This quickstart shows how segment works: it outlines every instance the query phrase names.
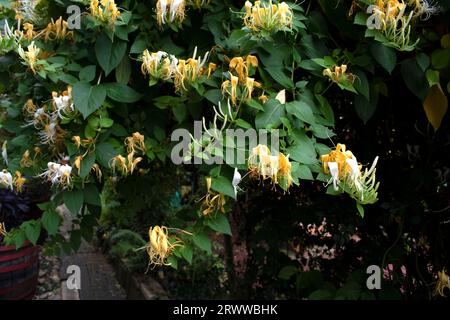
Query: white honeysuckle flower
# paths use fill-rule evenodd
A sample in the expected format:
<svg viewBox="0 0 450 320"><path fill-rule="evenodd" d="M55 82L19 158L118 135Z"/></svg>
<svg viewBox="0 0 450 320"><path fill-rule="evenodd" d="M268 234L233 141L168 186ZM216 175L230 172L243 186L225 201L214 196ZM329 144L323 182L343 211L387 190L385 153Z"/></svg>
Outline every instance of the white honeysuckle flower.
<svg viewBox="0 0 450 320"><path fill-rule="evenodd" d="M4 186L13 190L13 179L11 173L10 173L5 169L0 172L0 184L4 185Z"/></svg>
<svg viewBox="0 0 450 320"><path fill-rule="evenodd" d="M333 184L334 190L338 192L339 188L338 186L340 182L339 179L339 173L338 164L335 162L329 162L327 163L331 176L331 178L328 184L332 182Z"/></svg>
<svg viewBox="0 0 450 320"><path fill-rule="evenodd" d="M184 0L173 0L173 1L170 6L171 23L172 22L173 22L175 18L175 16L180 5L184 3Z"/></svg>
<svg viewBox="0 0 450 320"><path fill-rule="evenodd" d="M55 122L51 122L50 124L45 125L45 126L38 134L41 144L48 144L53 143L55 142L57 130L56 129L56 124Z"/></svg>
<svg viewBox="0 0 450 320"><path fill-rule="evenodd" d="M2 146L2 157L6 165L7 166L8 166L8 162L7 145L7 141L4 141L3 145Z"/></svg>
<svg viewBox="0 0 450 320"><path fill-rule="evenodd" d="M235 196L237 195L238 187L239 184L242 179L241 175L238 170L239 169L235 168L234 175L232 180L232 184L234 189Z"/></svg>
<svg viewBox="0 0 450 320"><path fill-rule="evenodd" d="M166 13L167 7L167 0L160 0L160 6L161 10L160 15L161 13L161 19L163 25L165 22L164 17Z"/></svg>
<svg viewBox="0 0 450 320"><path fill-rule="evenodd" d="M63 119L64 117L63 113L64 114L75 111L74 110L74 106L72 102L72 98L71 95L65 95L57 96L52 97L56 107L56 114L59 118Z"/></svg>
<svg viewBox="0 0 450 320"><path fill-rule="evenodd" d="M39 176L44 178L49 181L54 185L61 185L64 187L70 184L71 182L71 176L72 168L70 165L66 164L61 165L61 164L53 162L48 162L47 166L47 170L41 174Z"/></svg>
<svg viewBox="0 0 450 320"><path fill-rule="evenodd" d="M362 186L359 180L361 175L361 174L357 160L355 156L350 157L352 158L348 158L347 157L346 162L350 167L351 171L349 175L349 179L352 184L356 187L358 191L362 191Z"/></svg>

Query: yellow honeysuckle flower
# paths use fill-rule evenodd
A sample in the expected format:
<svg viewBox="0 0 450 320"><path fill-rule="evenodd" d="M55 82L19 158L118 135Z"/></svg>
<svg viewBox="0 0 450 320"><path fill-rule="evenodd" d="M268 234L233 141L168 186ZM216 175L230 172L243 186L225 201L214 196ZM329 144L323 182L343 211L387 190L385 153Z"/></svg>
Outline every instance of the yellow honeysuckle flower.
<svg viewBox="0 0 450 320"><path fill-rule="evenodd" d="M62 17L60 17L54 22L52 18L52 20L43 31L45 34L44 38L46 42L49 41L54 41L56 40L61 41L67 39L65 38L73 39L73 31L68 31L68 22L62 19Z"/></svg>
<svg viewBox="0 0 450 320"><path fill-rule="evenodd" d="M32 166L33 164L33 163L30 158L30 152L31 151L27 150L23 153L22 159L21 157L20 163L19 163L22 168L27 168Z"/></svg>
<svg viewBox="0 0 450 320"><path fill-rule="evenodd" d="M127 147L127 152L130 153L135 152L135 150L138 150L144 152L146 151L145 143L145 139L143 135L138 132L136 132L132 134L132 136L126 138L125 140L125 144Z"/></svg>
<svg viewBox="0 0 450 320"><path fill-rule="evenodd" d="M155 80L160 79L166 81L172 78L175 72L178 61L174 56L162 51L155 52L151 53L146 49L142 55L142 60L141 71L144 75L148 74Z"/></svg>
<svg viewBox="0 0 450 320"><path fill-rule="evenodd" d="M91 15L103 22L112 25L114 24L116 20L120 17L120 12L115 4L114 0L100 0L100 4L98 0L91 0L90 5L90 9Z"/></svg>
<svg viewBox="0 0 450 320"><path fill-rule="evenodd" d="M126 175L128 172L128 168L126 159L121 155L118 155L113 158L112 158L110 162L110 166L114 174L116 170L120 171L122 175Z"/></svg>
<svg viewBox="0 0 450 320"><path fill-rule="evenodd" d="M21 172L17 171L15 173L14 181L13 179L13 184L17 191L17 192L21 193L23 190L23 185L25 184L26 180L22 175Z"/></svg>
<svg viewBox="0 0 450 320"><path fill-rule="evenodd" d="M246 1L245 6L245 10L246 12L243 18L244 26L256 33L263 31L270 32L274 32L282 30L287 31L292 30L293 16L293 10L284 2L277 4L273 4L271 0L269 0L268 5L262 5L260 1L255 1L254 5L250 1Z"/></svg>
<svg viewBox="0 0 450 320"><path fill-rule="evenodd" d="M71 140L72 140L77 148L78 149L80 148L81 144L81 140L80 136L73 136Z"/></svg>
<svg viewBox="0 0 450 320"><path fill-rule="evenodd" d="M332 81L336 83L344 84L345 83L350 83L352 84L356 78L352 73L346 73L347 69L347 65L344 64L340 66L335 66L331 68L327 68L323 70L323 75L327 77Z"/></svg>
<svg viewBox="0 0 450 320"><path fill-rule="evenodd" d="M288 190L292 184L293 180L291 174L292 165L289 160L289 155L287 156L280 152L278 156L272 155L269 149L266 145L259 145L253 148L247 162L251 177L258 179L262 177L263 180L270 179L273 185L279 184L284 190Z"/></svg>
<svg viewBox="0 0 450 320"><path fill-rule="evenodd" d="M445 297L444 290L446 288L450 289L450 279L448 275L447 276L446 271L444 268L442 271L438 271L438 280L435 287L434 294L435 296L439 295L443 297Z"/></svg>
<svg viewBox="0 0 450 320"><path fill-rule="evenodd" d="M74 166L77 170L78 171L78 175L80 175L81 165L81 161L83 160L83 156L81 155L79 156L77 156L74 161Z"/></svg>
<svg viewBox="0 0 450 320"><path fill-rule="evenodd" d="M149 242L146 247L149 258L149 266L159 266L164 265L166 266L171 265L166 261L176 247L181 246L182 244L181 240L177 239L171 241L169 237L169 229L164 226L155 226L149 228Z"/></svg>
<svg viewBox="0 0 450 320"><path fill-rule="evenodd" d="M91 169L91 171L93 171L98 181L101 182L102 178L102 174L103 175L99 165L96 163L94 163Z"/></svg>
<svg viewBox="0 0 450 320"><path fill-rule="evenodd" d="M4 237L4 236L8 235L7 234L6 228L4 222L2 223L0 223L0 235Z"/></svg>
<svg viewBox="0 0 450 320"><path fill-rule="evenodd" d="M37 69L35 68L37 68L36 64L38 60L38 57L41 51L38 47L35 46L34 41L32 41L28 46L26 52L20 45L18 48L18 52L20 56L28 66L29 66L33 73L36 73Z"/></svg>

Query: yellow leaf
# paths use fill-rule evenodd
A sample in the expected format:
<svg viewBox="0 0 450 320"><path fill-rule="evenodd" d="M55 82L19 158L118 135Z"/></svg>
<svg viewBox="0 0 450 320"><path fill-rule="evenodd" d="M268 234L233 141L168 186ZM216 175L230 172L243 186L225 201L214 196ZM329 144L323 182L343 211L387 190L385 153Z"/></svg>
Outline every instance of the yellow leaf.
<svg viewBox="0 0 450 320"><path fill-rule="evenodd" d="M423 104L426 115L429 121L432 125L436 131L441 126L441 122L447 111L448 107L448 100L446 96L443 92L439 84L436 84L431 87L425 100Z"/></svg>

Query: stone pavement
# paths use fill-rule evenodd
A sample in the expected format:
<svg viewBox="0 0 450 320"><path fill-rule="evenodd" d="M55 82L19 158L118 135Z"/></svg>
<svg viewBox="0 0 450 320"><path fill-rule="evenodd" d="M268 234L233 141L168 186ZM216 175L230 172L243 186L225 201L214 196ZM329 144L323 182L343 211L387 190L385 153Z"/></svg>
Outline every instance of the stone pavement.
<svg viewBox="0 0 450 320"><path fill-rule="evenodd" d="M63 256L61 258L60 279L61 277L61 292L62 300L122 300L126 299L126 295L125 290L121 287L116 278L115 272L113 268L108 262L103 254L99 252L91 245L83 240L80 248L75 254ZM81 276L81 290L69 290L66 283L67 277L71 275L66 273L67 269L71 265L75 265L80 268Z"/></svg>
<svg viewBox="0 0 450 320"><path fill-rule="evenodd" d="M117 280L115 272L113 268L108 262L104 255L87 242L82 240L79 250L75 253L68 255L63 255L61 258L60 274L61 284L61 300L122 300L126 299L126 293ZM71 265L80 267L81 279L81 290L68 289L66 280L72 273L68 274L66 268ZM67 231L74 227L72 223L72 217L69 211L63 206L58 208L63 220L63 225L61 229L62 236L67 236Z"/></svg>

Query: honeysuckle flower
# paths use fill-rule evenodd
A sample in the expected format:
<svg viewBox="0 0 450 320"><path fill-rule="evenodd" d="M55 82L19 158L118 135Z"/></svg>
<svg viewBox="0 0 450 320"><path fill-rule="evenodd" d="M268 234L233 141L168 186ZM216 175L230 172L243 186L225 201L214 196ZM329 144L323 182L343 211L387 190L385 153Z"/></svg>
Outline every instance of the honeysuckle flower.
<svg viewBox="0 0 450 320"><path fill-rule="evenodd" d="M144 158L140 157L135 158L134 156L134 152L132 152L128 154L127 159L128 166L127 168L129 173L132 174L137 166L137 164L143 160L143 159Z"/></svg>
<svg viewBox="0 0 450 320"><path fill-rule="evenodd" d="M250 99L252 98L252 94L254 90L255 87L259 88L262 85L258 82L254 80L256 79L248 77L247 76L245 87L247 93L246 98L246 99Z"/></svg>
<svg viewBox="0 0 450 320"><path fill-rule="evenodd" d="M112 26L121 15L114 0L100 0L100 4L98 0L91 0L90 5L90 9L91 15L99 20L104 23L108 23Z"/></svg>
<svg viewBox="0 0 450 320"><path fill-rule="evenodd" d="M78 149L80 148L81 144L81 140L80 136L73 136L72 139L71 139L77 148Z"/></svg>
<svg viewBox="0 0 450 320"><path fill-rule="evenodd" d="M230 71L234 71L237 73L239 80L241 83L245 83L246 79L248 78L249 74L250 67L254 67L254 68L258 67L258 60L256 56L250 55L248 55L244 57L235 57L231 59L229 65Z"/></svg>
<svg viewBox="0 0 450 320"><path fill-rule="evenodd" d="M160 26L167 23L174 23L180 26L184 20L185 16L185 0L158 0L156 6L157 21Z"/></svg>
<svg viewBox="0 0 450 320"><path fill-rule="evenodd" d="M91 171L93 171L98 181L101 182L102 178L102 174L103 175L99 165L96 163L94 163L91 169Z"/></svg>
<svg viewBox="0 0 450 320"><path fill-rule="evenodd" d="M214 63L209 63L208 68L208 72L207 77L210 78L211 74L217 69L217 65Z"/></svg>
<svg viewBox="0 0 450 320"><path fill-rule="evenodd" d="M80 174L81 166L81 161L83 160L83 156L82 155L78 155L80 156L75 157L74 163L74 167L77 169L78 175Z"/></svg>
<svg viewBox="0 0 450 320"><path fill-rule="evenodd" d="M261 94L258 98L258 99L261 103L265 104L268 100L269 99L267 95L263 94Z"/></svg>
<svg viewBox="0 0 450 320"><path fill-rule="evenodd" d="M40 51L41 52L39 48L35 46L34 42L33 40L29 46L28 44L27 51L25 51L19 44L18 51L18 52L20 56L28 66L29 66L33 73L36 73L37 69L38 55L39 57Z"/></svg>
<svg viewBox="0 0 450 320"><path fill-rule="evenodd" d="M210 67L206 68L206 63L210 52L206 52L202 60L201 56L197 56L197 47L195 47L194 52L192 58L185 60L179 59L174 79L175 89L176 92L180 92L187 91L186 83L193 83L199 80L203 75L207 74Z"/></svg>
<svg viewBox="0 0 450 320"><path fill-rule="evenodd" d="M8 234L7 233L6 228L4 223L0 223L0 235L4 237Z"/></svg>
<svg viewBox="0 0 450 320"><path fill-rule="evenodd" d="M46 42L49 41L56 41L54 40L62 41L66 39L66 38L73 39L73 31L68 31L68 22L62 19L62 17L60 17L54 22L52 18L52 20L43 31L45 33L44 38Z"/></svg>
<svg viewBox="0 0 450 320"><path fill-rule="evenodd" d="M127 148L127 151L129 154L136 151L137 150L143 152L147 151L146 150L145 143L145 139L143 135L138 132L136 132L132 134L132 136L126 138L125 140L125 144Z"/></svg>
<svg viewBox="0 0 450 320"><path fill-rule="evenodd" d="M255 1L253 5L250 1L246 1L245 6L245 13L243 20L245 27L256 33L263 31L270 32L285 31L289 31L292 29L293 15L292 9L284 2L277 4L273 4L271 0L269 0L268 4L261 4L261 1Z"/></svg>
<svg viewBox="0 0 450 320"><path fill-rule="evenodd" d="M346 73L347 69L347 65L344 64L340 66L335 66L331 68L327 68L323 70L323 75L327 77L332 81L339 84L347 84L345 83L353 84L355 77L352 73Z"/></svg>
<svg viewBox="0 0 450 320"><path fill-rule="evenodd" d="M170 263L167 263L167 260L175 248L182 245L182 241L178 239L170 240L169 233L169 229L164 226L155 226L149 228L149 242L146 247L149 258L149 265L158 266L164 265L169 267Z"/></svg>
<svg viewBox="0 0 450 320"><path fill-rule="evenodd" d="M30 154L29 150L26 150L23 154L23 155L20 161L20 166L23 168L27 168L32 166L33 164L32 160L30 158Z"/></svg>
<svg viewBox="0 0 450 320"><path fill-rule="evenodd" d="M31 114L26 114L25 117L25 127L29 126L33 126L37 129L40 129L47 123L51 120L51 115L47 114L44 107L42 107L37 109Z"/></svg>
<svg viewBox="0 0 450 320"><path fill-rule="evenodd" d="M401 51L410 51L414 49L419 40L419 39L414 43L410 38L411 28L410 22L414 17L423 16L427 18L435 11L434 7L428 5L428 2L419 0L417 2L414 0L407 0L410 6L408 11L408 6L403 1L393 0L377 0L376 4L369 6L368 13L372 13L367 22L367 27L370 29L378 29L385 39L387 40L382 42Z"/></svg>
<svg viewBox="0 0 450 320"><path fill-rule="evenodd" d="M8 159L7 146L7 142L6 139L3 143L2 147L2 151L1 154L4 162L7 167L8 165Z"/></svg>
<svg viewBox="0 0 450 320"><path fill-rule="evenodd" d="M23 191L23 187L26 181L26 179L22 176L21 172L17 171L15 172L15 176L13 180L13 184L17 191L17 192L21 193Z"/></svg>
<svg viewBox="0 0 450 320"><path fill-rule="evenodd" d="M24 33L24 37L28 40L33 40L35 38L36 34L35 30L34 32L34 28L33 24L29 23L24 23L23 25Z"/></svg>
<svg viewBox="0 0 450 320"><path fill-rule="evenodd" d="M51 123L45 125L43 129L37 133L41 144L53 144L56 142L57 134L57 126L58 126L55 122L51 122Z"/></svg>
<svg viewBox="0 0 450 320"><path fill-rule="evenodd" d="M36 111L37 108L35 104L34 104L32 99L28 99L26 103L25 103L23 107L23 111L26 116L33 115Z"/></svg>
<svg viewBox="0 0 450 320"><path fill-rule="evenodd" d="M52 93L53 103L55 110L56 114L60 119L64 119L66 115L70 114L70 113L75 111L73 102L71 94L72 88L71 86L68 86L66 91L62 92L62 94L58 96L58 93L53 91Z"/></svg>
<svg viewBox="0 0 450 320"><path fill-rule="evenodd" d="M336 191L340 190L338 186L340 182L339 177L339 173L338 164L335 162L327 162L327 165L329 169L330 175L331 173L331 178L328 184L332 182L333 184L334 190Z"/></svg>
<svg viewBox="0 0 450 320"><path fill-rule="evenodd" d="M111 159L110 164L112 170L114 174L116 170L120 171L122 175L126 175L128 173L128 169L127 162L126 158L121 155L118 155Z"/></svg>
<svg viewBox="0 0 450 320"><path fill-rule="evenodd" d="M146 49L142 55L142 60L141 71L144 75L148 74L153 80L158 80L160 79L166 81L172 78L177 69L178 59L174 56L162 51L155 52L151 53Z"/></svg>
<svg viewBox="0 0 450 320"><path fill-rule="evenodd" d="M259 145L253 148L247 162L251 177L256 178L262 177L262 180L270 179L274 187L278 183L284 190L288 190L292 184L293 180L291 174L292 165L289 160L289 156L285 156L282 152L277 155L271 155L269 148L264 145Z"/></svg>
<svg viewBox="0 0 450 320"><path fill-rule="evenodd" d="M419 17L423 20L427 20L433 15L438 14L441 10L440 6L436 5L433 0L408 0L409 5L414 7L415 15Z"/></svg>
<svg viewBox="0 0 450 320"><path fill-rule="evenodd" d="M235 168L234 175L233 174L232 184L234 189L235 197L237 196L238 186L242 179L241 174L239 172L237 168Z"/></svg>
<svg viewBox="0 0 450 320"><path fill-rule="evenodd" d="M15 2L13 6L16 12L16 19L33 22L39 19L35 10L36 6L38 5L41 0L20 0Z"/></svg>
<svg viewBox="0 0 450 320"><path fill-rule="evenodd" d="M207 194L202 198L203 200L201 206L201 211L204 216L208 216L216 212L225 213L225 208L226 202L225 195L221 193L211 190L212 178L207 176L206 181ZM235 178L238 180L238 177ZM237 189L236 190L237 193Z"/></svg>
<svg viewBox="0 0 450 320"><path fill-rule="evenodd" d="M336 148L328 154L321 156L322 164L324 173L332 175L328 183L329 184L333 181L333 188L337 191L341 188L361 204L367 204L377 202L377 190L379 185L376 181L375 172L376 174L376 165L378 161L378 157L376 157L370 169L365 169L364 173L361 172L361 166L352 152L346 149L345 145L341 144L337 144Z"/></svg>
<svg viewBox="0 0 450 320"><path fill-rule="evenodd" d="M13 179L11 173L9 172L5 169L3 169L0 173L0 185L2 185L5 187L11 189L9 190L13 190Z"/></svg>
<svg viewBox="0 0 450 320"><path fill-rule="evenodd" d="M434 292L435 297L436 296L439 295L443 297L445 297L444 290L446 288L450 289L450 279L448 275L447 276L446 271L444 268L442 271L438 271L438 278Z"/></svg>
<svg viewBox="0 0 450 320"><path fill-rule="evenodd" d="M67 164L63 164L52 162L48 162L47 166L47 170L38 176L45 178L48 181L52 183L52 185L60 185L64 187L70 185L71 181L71 177L72 167Z"/></svg>

